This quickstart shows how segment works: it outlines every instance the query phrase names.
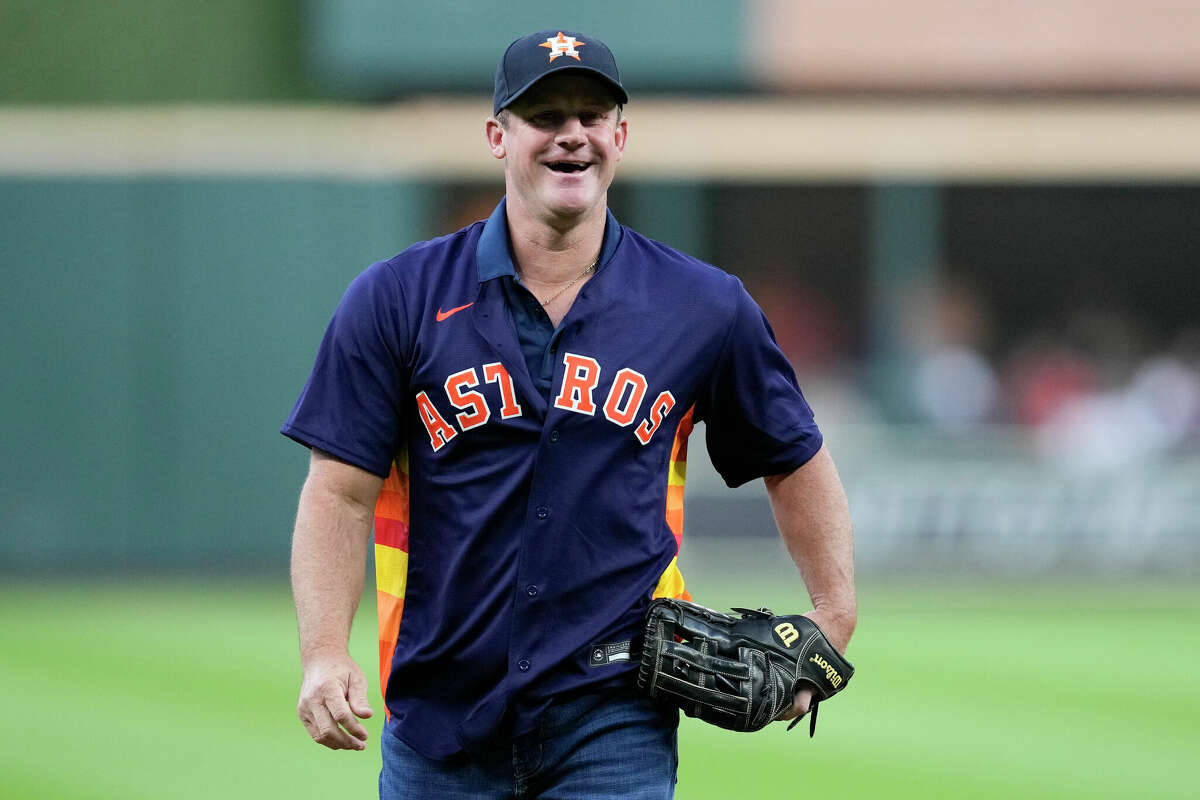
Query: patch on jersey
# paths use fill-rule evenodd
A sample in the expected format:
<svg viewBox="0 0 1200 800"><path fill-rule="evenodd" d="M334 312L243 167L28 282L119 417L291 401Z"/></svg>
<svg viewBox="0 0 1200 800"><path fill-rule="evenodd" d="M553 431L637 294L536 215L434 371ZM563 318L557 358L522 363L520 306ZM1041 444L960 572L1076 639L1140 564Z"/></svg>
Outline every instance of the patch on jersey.
<svg viewBox="0 0 1200 800"><path fill-rule="evenodd" d="M581 61L578 51L575 48L583 46L587 43L578 40L574 37L566 36L560 31L557 36L548 39L538 46L550 49L549 60L551 63L557 58L564 55L571 57L578 61Z"/></svg>
<svg viewBox="0 0 1200 800"><path fill-rule="evenodd" d="M591 645L589 655L589 665L594 668L614 663L628 662L639 656L633 652L632 641L613 643L600 643Z"/></svg>

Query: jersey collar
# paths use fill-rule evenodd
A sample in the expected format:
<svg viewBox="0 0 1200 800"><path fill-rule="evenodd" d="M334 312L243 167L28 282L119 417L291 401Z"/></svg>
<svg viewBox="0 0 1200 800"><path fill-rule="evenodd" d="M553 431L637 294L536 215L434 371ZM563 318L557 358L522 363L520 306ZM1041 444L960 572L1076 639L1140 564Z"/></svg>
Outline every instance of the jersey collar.
<svg viewBox="0 0 1200 800"><path fill-rule="evenodd" d="M476 258L478 270L478 280L482 282L505 276L516 278L515 270L510 251L506 212L506 199L502 199L487 221L476 246ZM621 227L610 210L606 208L606 223L601 251L596 268L597 273L610 261L621 239Z"/></svg>

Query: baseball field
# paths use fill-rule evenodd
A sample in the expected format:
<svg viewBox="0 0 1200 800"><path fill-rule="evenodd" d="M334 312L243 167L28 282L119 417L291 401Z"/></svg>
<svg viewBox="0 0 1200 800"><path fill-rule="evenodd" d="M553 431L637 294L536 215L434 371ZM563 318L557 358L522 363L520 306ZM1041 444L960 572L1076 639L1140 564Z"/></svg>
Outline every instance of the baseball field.
<svg viewBox="0 0 1200 800"><path fill-rule="evenodd" d="M1028 582L988 579L886 581L862 577L860 626L849 654L858 671L848 690L823 709L815 740L800 726L786 734L781 724L757 734L732 734L686 719L682 729L678 797L687 800L736 797L1179 798L1200 796L1200 780L1192 766L1200 746L1200 590L1196 583L1094 578ZM312 743L293 715L298 676L293 617L284 581L112 581L5 582L0 590L0 797L94 800L372 797L375 785L380 714L371 722L372 742L366 753L330 752ZM698 600L714 605L745 602L749 594L779 609L797 606L795 588L751 579L692 583ZM356 657L374 674L373 601L365 600L352 641Z"/></svg>

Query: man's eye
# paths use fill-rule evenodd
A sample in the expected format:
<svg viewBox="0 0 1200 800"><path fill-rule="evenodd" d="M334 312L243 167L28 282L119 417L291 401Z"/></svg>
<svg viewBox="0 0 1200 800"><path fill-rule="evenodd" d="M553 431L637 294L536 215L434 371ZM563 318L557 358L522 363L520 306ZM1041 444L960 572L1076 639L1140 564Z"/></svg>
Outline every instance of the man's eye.
<svg viewBox="0 0 1200 800"><path fill-rule="evenodd" d="M559 115L553 112L541 112L533 115L531 120L534 125L541 127L549 127L558 124Z"/></svg>

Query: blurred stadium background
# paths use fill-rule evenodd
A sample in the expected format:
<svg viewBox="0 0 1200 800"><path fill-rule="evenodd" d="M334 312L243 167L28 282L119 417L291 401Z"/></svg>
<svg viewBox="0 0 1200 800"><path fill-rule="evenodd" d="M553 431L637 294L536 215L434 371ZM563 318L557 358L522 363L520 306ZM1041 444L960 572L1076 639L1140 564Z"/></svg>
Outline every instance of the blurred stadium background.
<svg viewBox="0 0 1200 800"><path fill-rule="evenodd" d="M0 704L12 714L0 735L0 797L303 797L333 791L370 796L376 761L317 751L291 716L298 675L286 580L288 540L306 455L278 434L342 289L368 263L487 215L502 194L501 168L484 150L481 133L499 49L518 34L555 25L592 32L614 47L631 93L629 151L609 200L621 221L738 274L766 310L828 437L852 502L863 600L862 625L849 654L861 672L812 742L773 731L749 739L684 725L680 798L722 797L740 789L785 797L805 787L831 797L1197 797L1200 786L1183 761L1199 747L1200 682L1190 668L1200 642L1200 46L1200 5L1190 0L898 0L889 4L802 0L619 1L567 12L560 4L341 0L0 1L0 310L7 325L0 354ZM701 430L693 440L683 565L697 599L725 605L761 595L784 608L805 602L775 536L760 486L728 491L704 461ZM355 634L356 653L373 674L373 596L366 597Z"/></svg>

